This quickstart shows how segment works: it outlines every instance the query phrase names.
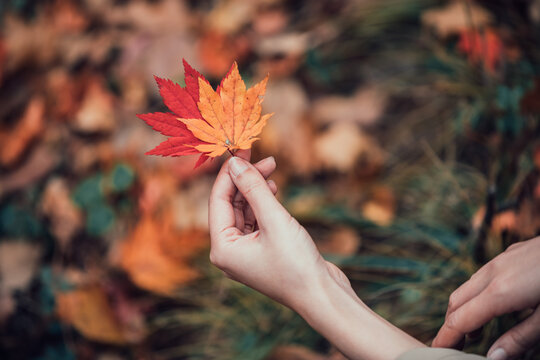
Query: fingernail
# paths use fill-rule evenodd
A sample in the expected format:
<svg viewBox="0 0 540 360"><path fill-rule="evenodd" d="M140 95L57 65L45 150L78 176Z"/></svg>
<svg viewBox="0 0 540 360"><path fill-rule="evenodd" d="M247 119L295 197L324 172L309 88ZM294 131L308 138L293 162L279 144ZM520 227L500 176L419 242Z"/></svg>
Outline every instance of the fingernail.
<svg viewBox="0 0 540 360"><path fill-rule="evenodd" d="M505 360L507 359L507 355L504 349L500 348L496 348L489 356L488 354L488 359L491 360Z"/></svg>
<svg viewBox="0 0 540 360"><path fill-rule="evenodd" d="M229 161L229 168L233 175L236 176L240 175L243 172L248 169L247 165L244 161L237 157L232 157Z"/></svg>

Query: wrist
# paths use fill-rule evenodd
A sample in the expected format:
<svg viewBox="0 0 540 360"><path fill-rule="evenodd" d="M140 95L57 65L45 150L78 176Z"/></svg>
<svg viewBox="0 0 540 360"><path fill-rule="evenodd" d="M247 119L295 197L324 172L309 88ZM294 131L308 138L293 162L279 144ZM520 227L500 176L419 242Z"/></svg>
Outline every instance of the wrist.
<svg viewBox="0 0 540 360"><path fill-rule="evenodd" d="M292 308L296 311L317 331L324 336L349 358L354 359L367 359L371 360L394 359L406 351L411 349L425 346L379 316L366 306L358 297L348 282L344 282L340 276L336 277L330 267L329 271L323 272L314 280L310 290L293 304Z"/></svg>

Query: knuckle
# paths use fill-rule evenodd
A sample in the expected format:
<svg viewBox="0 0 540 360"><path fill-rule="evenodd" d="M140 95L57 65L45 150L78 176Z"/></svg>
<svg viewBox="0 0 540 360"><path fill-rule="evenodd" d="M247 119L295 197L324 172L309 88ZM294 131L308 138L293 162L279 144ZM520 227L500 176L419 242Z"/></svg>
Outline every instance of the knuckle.
<svg viewBox="0 0 540 360"><path fill-rule="evenodd" d="M502 280L495 280L490 284L486 290L490 298L490 305L485 306L491 306L492 310L493 316L497 316L501 315L507 311L508 303L508 298L511 292L510 288L510 284L506 281Z"/></svg>
<svg viewBox="0 0 540 360"><path fill-rule="evenodd" d="M456 309L456 305L458 300L458 292L457 290L453 292L449 297L447 312L452 312Z"/></svg>
<svg viewBox="0 0 540 360"><path fill-rule="evenodd" d="M247 197L256 194L261 188L261 183L258 181L251 181L245 186L244 195Z"/></svg>
<svg viewBox="0 0 540 360"><path fill-rule="evenodd" d="M509 294L509 285L507 281L499 279L495 279L495 280L491 282L487 289L490 295L498 298L499 297L503 297Z"/></svg>
<svg viewBox="0 0 540 360"><path fill-rule="evenodd" d="M450 329L455 330L459 330L460 323L459 322L459 314L454 312L448 316L445 322L445 325Z"/></svg>
<svg viewBox="0 0 540 360"><path fill-rule="evenodd" d="M211 263L217 267L221 269L224 267L223 258L221 252L215 249L212 249L210 252L209 258Z"/></svg>

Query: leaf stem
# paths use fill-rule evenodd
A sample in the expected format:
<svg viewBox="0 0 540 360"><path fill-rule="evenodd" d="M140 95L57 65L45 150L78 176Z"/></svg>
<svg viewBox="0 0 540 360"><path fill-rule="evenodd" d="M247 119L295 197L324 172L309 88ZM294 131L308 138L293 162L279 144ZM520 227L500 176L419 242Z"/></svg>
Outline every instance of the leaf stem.
<svg viewBox="0 0 540 360"><path fill-rule="evenodd" d="M231 156L232 157L234 157L235 156L233 152L229 149L227 149Z"/></svg>

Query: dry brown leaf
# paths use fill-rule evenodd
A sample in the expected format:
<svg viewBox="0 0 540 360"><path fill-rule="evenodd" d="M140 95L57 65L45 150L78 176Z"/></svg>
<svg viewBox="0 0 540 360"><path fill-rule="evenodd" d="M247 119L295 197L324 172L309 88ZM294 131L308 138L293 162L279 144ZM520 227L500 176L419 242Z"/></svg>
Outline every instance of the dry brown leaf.
<svg viewBox="0 0 540 360"><path fill-rule="evenodd" d="M172 209L171 213L174 218L174 226L179 230L194 228L206 230L208 227L208 202L200 199L208 199L210 194L213 183L213 178L207 177L199 177L197 180L192 182L173 196L170 194L166 195L172 199Z"/></svg>
<svg viewBox="0 0 540 360"><path fill-rule="evenodd" d="M274 56L278 55L299 56L305 54L309 44L310 37L309 33L289 33L287 34L281 34L263 38L255 44L255 51L262 56Z"/></svg>
<svg viewBox="0 0 540 360"><path fill-rule="evenodd" d="M363 133L355 123L337 122L332 125L329 129L318 136L314 142L314 154L323 169L333 170L343 172L349 171L356 167L358 161L362 157L365 163L378 168L382 163L384 159L384 155L382 150L373 137Z"/></svg>
<svg viewBox="0 0 540 360"><path fill-rule="evenodd" d="M32 23L27 24L22 20L13 16L9 15L4 18L4 38L6 51L8 55L6 62L6 69L11 70L20 66L28 62L40 64L46 64L51 62L54 58L56 54L56 50L57 38L53 27L49 26L47 20L42 16L36 19Z"/></svg>
<svg viewBox="0 0 540 360"><path fill-rule="evenodd" d="M253 27L254 31L261 35L271 35L277 33L281 31L286 27L289 22L289 15L283 8L279 7L269 7L267 8L263 8L259 10L253 19Z"/></svg>
<svg viewBox="0 0 540 360"><path fill-rule="evenodd" d="M49 217L51 230L59 242L61 248L65 249L73 236L83 226L82 215L78 207L72 202L69 190L64 180L60 178L54 178L48 182L42 196L41 203L41 209L45 215Z"/></svg>
<svg viewBox="0 0 540 360"><path fill-rule="evenodd" d="M263 107L268 112L276 113L261 134L260 146L265 153L275 154L281 157L286 161L290 163L292 172L299 174L307 174L315 168L315 161L312 151L312 130L309 124L306 120L306 114L309 106L309 102L304 90L301 85L296 82L288 80L282 81L273 81L269 83Z"/></svg>
<svg viewBox="0 0 540 360"><path fill-rule="evenodd" d="M426 11L422 15L422 23L427 26L433 28L440 37L445 38L451 35L458 35L462 30L473 29L480 29L489 24L493 21L493 17L490 12L471 1L467 0L454 0L443 7Z"/></svg>
<svg viewBox="0 0 540 360"><path fill-rule="evenodd" d="M527 198L521 204L517 214L517 232L525 239L529 239L538 235L538 233L540 230L540 204L536 203L532 198Z"/></svg>
<svg viewBox="0 0 540 360"><path fill-rule="evenodd" d="M205 27L214 31L225 34L235 34L243 27L250 22L254 15L257 8L257 1L231 0L227 0L223 1L217 2L216 6L208 13L205 19L206 26Z"/></svg>
<svg viewBox="0 0 540 360"><path fill-rule="evenodd" d="M56 0L46 10L48 17L51 19L50 24L55 28L56 32L70 34L79 33L86 29L88 25L89 19L81 10L74 1L66 0Z"/></svg>
<svg viewBox="0 0 540 360"><path fill-rule="evenodd" d="M13 291L23 289L28 286L38 267L38 262L41 255L41 247L37 244L24 241L12 240L3 240L0 244L0 280L0 293L8 295L11 295Z"/></svg>
<svg viewBox="0 0 540 360"><path fill-rule="evenodd" d="M151 34L161 34L165 33L174 34L181 34L186 32L190 26L193 18L187 9L185 3L181 1L171 0L164 0L157 2L150 2L142 0L135 0L119 6L111 6L97 5L93 9L98 15L103 17L107 23L117 26L126 25Z"/></svg>
<svg viewBox="0 0 540 360"><path fill-rule="evenodd" d="M57 153L43 146L40 146L35 149L24 164L13 171L0 177L0 199L4 195L16 190L21 189L37 181L46 175L55 168L60 159Z"/></svg>
<svg viewBox="0 0 540 360"><path fill-rule="evenodd" d="M395 216L396 206L396 202L394 194L390 188L383 186L377 186L372 192L370 198L362 207L362 215L367 219L381 226L386 226L392 223Z"/></svg>
<svg viewBox="0 0 540 360"><path fill-rule="evenodd" d="M41 249L38 244L21 241L4 239L0 244L0 324L13 313L17 305L15 298L13 293L18 290L23 290L28 287L38 268L39 264L38 262L41 256Z"/></svg>
<svg viewBox="0 0 540 360"><path fill-rule="evenodd" d="M61 292L56 294L56 310L61 320L71 325L76 329L84 336L89 339L101 342L115 344L125 344L127 340L123 333L120 323L116 318L107 296L102 287L95 285L90 285L70 292Z"/></svg>
<svg viewBox="0 0 540 360"><path fill-rule="evenodd" d="M44 126L44 120L45 104L43 98L39 97L34 97L29 103L24 113L14 129L9 132L2 141L2 146L0 149L0 164L6 166L11 165L19 159L19 158L29 146L33 144L34 140L41 134Z"/></svg>
<svg viewBox="0 0 540 360"><path fill-rule="evenodd" d="M69 120L79 107L79 98L81 91L81 86L78 85L75 79L70 76L67 71L61 68L56 68L48 72L47 77L47 87L48 103L52 117L56 119Z"/></svg>
<svg viewBox="0 0 540 360"><path fill-rule="evenodd" d="M358 234L354 229L346 227L341 227L332 231L327 238L317 242L317 246L320 252L328 254L349 255L355 254L361 244L361 240Z"/></svg>
<svg viewBox="0 0 540 360"><path fill-rule="evenodd" d="M198 52L203 67L210 76L216 77L220 77L226 74L229 69L231 63L235 61L241 61L249 52L251 44L248 38L242 35L234 36L230 36L219 32L212 31L204 33L199 39Z"/></svg>
<svg viewBox="0 0 540 360"><path fill-rule="evenodd" d="M499 234L500 234L504 231L515 231L517 227L517 223L518 221L516 213L512 210L508 210L497 214L493 217L492 224L492 230Z"/></svg>
<svg viewBox="0 0 540 360"><path fill-rule="evenodd" d="M90 80L80 108L75 116L75 120L73 124L74 128L79 131L87 133L104 132L109 132L115 128L115 117L113 105L114 100L112 95L105 87L102 80L98 78Z"/></svg>
<svg viewBox="0 0 540 360"><path fill-rule="evenodd" d="M378 120L385 110L387 102L387 95L381 90L374 87L360 88L352 97L329 96L315 101L312 108L313 117L318 123L325 124L336 122L354 122L363 125L372 125Z"/></svg>

